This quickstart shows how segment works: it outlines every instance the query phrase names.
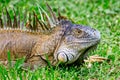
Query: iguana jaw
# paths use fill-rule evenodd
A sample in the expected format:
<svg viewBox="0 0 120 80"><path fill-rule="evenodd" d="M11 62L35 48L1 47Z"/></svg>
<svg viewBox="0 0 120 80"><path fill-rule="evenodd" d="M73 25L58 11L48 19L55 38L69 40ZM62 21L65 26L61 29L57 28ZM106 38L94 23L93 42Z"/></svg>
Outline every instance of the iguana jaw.
<svg viewBox="0 0 120 80"><path fill-rule="evenodd" d="M75 41L73 44L61 46L56 54L57 54L57 60L62 63L66 64L70 64L76 61L79 57L79 56L84 54L85 56L86 52L89 52L87 51L94 49L91 47L97 47L95 46L99 43L95 43L94 46L92 42L91 45L88 45L87 42L83 43L85 42L80 43L82 42L78 43L79 42L75 43Z"/></svg>

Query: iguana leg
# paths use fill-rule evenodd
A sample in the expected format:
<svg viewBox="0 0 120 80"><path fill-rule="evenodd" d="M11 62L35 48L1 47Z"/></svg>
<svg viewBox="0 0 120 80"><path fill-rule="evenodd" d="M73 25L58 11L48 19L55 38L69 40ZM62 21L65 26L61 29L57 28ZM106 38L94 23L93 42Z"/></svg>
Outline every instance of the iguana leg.
<svg viewBox="0 0 120 80"><path fill-rule="evenodd" d="M35 56L30 57L23 66L24 68L29 67L32 69L37 69L39 67L43 67L47 66L47 62L39 55L35 55Z"/></svg>
<svg viewBox="0 0 120 80"><path fill-rule="evenodd" d="M34 70L38 68L39 67L43 67L47 66L47 62L40 57L41 56L34 56L32 57L26 61L22 64L22 69L26 69L31 68L29 69ZM4 67L8 68L9 63L6 59L5 61L0 61L0 64L6 66ZM11 67L15 67L14 66L16 62L17 61L11 61Z"/></svg>

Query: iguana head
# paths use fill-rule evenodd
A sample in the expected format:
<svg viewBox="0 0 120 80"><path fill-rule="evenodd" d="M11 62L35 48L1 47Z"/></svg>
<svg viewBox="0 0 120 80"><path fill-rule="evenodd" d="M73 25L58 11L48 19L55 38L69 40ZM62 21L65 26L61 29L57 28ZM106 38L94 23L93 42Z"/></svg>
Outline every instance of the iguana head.
<svg viewBox="0 0 120 80"><path fill-rule="evenodd" d="M86 54L86 51L90 49L98 44L100 40L100 32L90 27L81 25L73 24L69 21L63 20L61 22L61 27L65 29L66 29L60 43L59 47L54 54L55 59L59 62L65 63L66 64L70 64L76 61L81 54Z"/></svg>
<svg viewBox="0 0 120 80"><path fill-rule="evenodd" d="M52 10L48 4L47 5L49 10L52 18L53 19L49 20L49 22L51 25L54 24L58 23L56 24L60 26L57 26L61 28L61 29L62 30L57 32L61 35L55 37L61 37L58 39L60 39L58 43L57 44L56 48L54 52L54 59L53 64L54 66L57 63L61 62L66 64L70 64L74 62L78 59L80 55L82 55L86 54L87 51L98 44L100 40L100 32L90 27L81 25L74 24L70 21L68 20L64 17L60 15L60 12L58 12L59 16L58 19L55 15L53 11L52 13ZM50 21L54 22L51 24ZM54 63L55 61L55 64Z"/></svg>

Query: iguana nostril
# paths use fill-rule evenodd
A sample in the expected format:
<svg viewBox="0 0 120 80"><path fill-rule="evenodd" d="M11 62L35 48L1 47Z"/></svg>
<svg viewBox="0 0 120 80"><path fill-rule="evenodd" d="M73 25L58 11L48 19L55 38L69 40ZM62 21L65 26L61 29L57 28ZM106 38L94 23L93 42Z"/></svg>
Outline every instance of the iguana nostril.
<svg viewBox="0 0 120 80"><path fill-rule="evenodd" d="M59 53L58 56L58 61L63 62L63 63L67 62L67 56L63 53Z"/></svg>

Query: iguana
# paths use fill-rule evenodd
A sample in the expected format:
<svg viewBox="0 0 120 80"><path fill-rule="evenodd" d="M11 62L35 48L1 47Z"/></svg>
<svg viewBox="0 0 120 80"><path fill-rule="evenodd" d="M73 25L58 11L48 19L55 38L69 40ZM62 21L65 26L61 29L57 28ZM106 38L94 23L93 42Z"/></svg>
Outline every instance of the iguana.
<svg viewBox="0 0 120 80"><path fill-rule="evenodd" d="M40 66L44 66L48 65L48 60L50 64L55 66L56 65L60 62L62 64L72 64L76 63L79 64L86 57L88 52L93 48L97 46L97 45L100 41L100 32L97 30L88 26L85 26L72 23L72 22L64 17L59 13L59 15L57 18L52 10L48 4L47 5L48 9L50 12L51 18L49 17L45 11L41 8L40 9L43 14L44 12L44 17L47 17L46 18L46 22L42 21L44 20L39 20L35 12L33 12L34 16L33 17L33 23L31 20L31 14L29 14L29 19L27 23L26 24L26 28L23 27L23 24L22 26L24 29L21 28L20 21L16 16L16 13L14 16L14 21L11 20L9 12L8 12L6 8L7 20L7 22L4 22L6 21L2 19L5 17L0 18L0 60L2 61L6 61L7 59L7 51L9 50L11 54L11 58L14 62L17 58L20 58L25 57L25 64L28 64L28 66L35 66L33 65ZM41 16L42 17L43 19L43 16Z"/></svg>

